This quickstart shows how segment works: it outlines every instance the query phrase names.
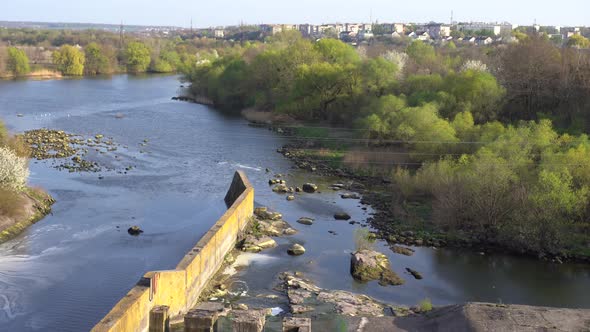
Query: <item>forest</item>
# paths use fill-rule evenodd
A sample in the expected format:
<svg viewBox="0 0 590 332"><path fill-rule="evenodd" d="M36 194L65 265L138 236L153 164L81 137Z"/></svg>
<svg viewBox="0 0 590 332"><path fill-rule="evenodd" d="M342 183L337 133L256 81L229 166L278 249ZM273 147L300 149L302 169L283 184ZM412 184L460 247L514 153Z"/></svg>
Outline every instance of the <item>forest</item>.
<svg viewBox="0 0 590 332"><path fill-rule="evenodd" d="M199 51L197 62L183 69L194 95L207 97L219 108L237 112L248 108L287 116L295 121L312 126L330 126L349 129L369 148L373 146L385 147L386 154L407 151L409 162L391 164L392 191L395 198L390 207L401 216L408 214L408 207L417 202L427 206L427 221L442 231L460 232L483 242L525 252L567 255L590 256L590 113L590 52L577 44L559 47L542 34L517 34L518 43L481 47L460 47L451 42L435 46L417 41L402 46L362 45L356 48L335 39L307 40L295 33L278 34L263 43L240 45L225 50L222 57L213 49Z"/></svg>

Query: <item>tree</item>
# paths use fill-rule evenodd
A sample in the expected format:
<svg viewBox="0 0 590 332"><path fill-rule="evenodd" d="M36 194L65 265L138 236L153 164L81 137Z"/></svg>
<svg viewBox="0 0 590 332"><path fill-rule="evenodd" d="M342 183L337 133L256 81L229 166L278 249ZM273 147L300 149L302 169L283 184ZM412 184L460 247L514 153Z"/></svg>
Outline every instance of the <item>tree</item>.
<svg viewBox="0 0 590 332"><path fill-rule="evenodd" d="M151 60L151 52L149 48L144 44L140 42L131 42L127 44L124 52L124 56L126 61L127 66L127 70L132 73L145 72L148 68L150 64Z"/></svg>
<svg viewBox="0 0 590 332"><path fill-rule="evenodd" d="M71 76L79 76L83 75L84 71L85 57L84 53L77 48L70 45L64 45L58 50L54 52L52 56L53 62L56 66L59 71L64 75Z"/></svg>
<svg viewBox="0 0 590 332"><path fill-rule="evenodd" d="M397 85L397 77L398 69L395 63L385 60L382 56L374 59L370 59L364 62L362 66L362 76L364 85L367 92L375 96L379 97L385 94L391 93Z"/></svg>
<svg viewBox="0 0 590 332"><path fill-rule="evenodd" d="M0 188L15 191L20 191L25 187L29 172L28 166L26 158L17 156L14 152L6 147L0 147Z"/></svg>
<svg viewBox="0 0 590 332"><path fill-rule="evenodd" d="M590 46L590 40L581 35L572 35L567 41L567 47L585 48L589 48Z"/></svg>
<svg viewBox="0 0 590 332"><path fill-rule="evenodd" d="M30 71L29 60L26 54L23 50L18 49L14 47L9 47L8 50L7 68L13 75L18 76L27 75Z"/></svg>
<svg viewBox="0 0 590 332"><path fill-rule="evenodd" d="M331 63L350 64L356 63L360 62L360 57L353 47L340 41L340 40L328 38L329 39L322 39L314 44L314 49L317 50L323 59L323 60Z"/></svg>
<svg viewBox="0 0 590 332"><path fill-rule="evenodd" d="M103 53L103 51L99 45L93 42L89 44L85 47L85 56L86 60L84 74L91 75L106 74L112 71L109 60Z"/></svg>

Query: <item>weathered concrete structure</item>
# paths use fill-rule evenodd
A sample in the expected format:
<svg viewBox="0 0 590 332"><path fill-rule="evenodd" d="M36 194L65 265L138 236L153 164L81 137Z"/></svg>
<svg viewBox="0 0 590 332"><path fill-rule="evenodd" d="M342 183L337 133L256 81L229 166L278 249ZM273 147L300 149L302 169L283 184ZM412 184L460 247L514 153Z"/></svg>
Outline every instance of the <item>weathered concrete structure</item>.
<svg viewBox="0 0 590 332"><path fill-rule="evenodd" d="M93 332L138 331L147 331L149 322L150 312L156 306L167 306L171 322L181 321L184 314L192 308L210 279L220 268L227 253L234 247L237 240L246 227L249 219L253 215L254 197L254 189L243 172L237 171L234 176L232 183L225 198L228 209L224 214L184 257L174 270L148 272L113 308L92 330Z"/></svg>

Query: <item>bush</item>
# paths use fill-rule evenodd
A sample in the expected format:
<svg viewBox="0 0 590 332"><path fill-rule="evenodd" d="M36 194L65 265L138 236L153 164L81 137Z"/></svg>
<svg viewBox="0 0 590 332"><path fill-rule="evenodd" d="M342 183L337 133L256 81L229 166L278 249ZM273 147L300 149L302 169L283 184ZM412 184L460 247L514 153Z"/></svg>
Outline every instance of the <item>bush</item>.
<svg viewBox="0 0 590 332"><path fill-rule="evenodd" d="M427 312L432 310L433 308L433 306L430 299L426 298L419 303L420 312Z"/></svg>
<svg viewBox="0 0 590 332"><path fill-rule="evenodd" d="M359 228L355 230L354 235L355 247L356 251L365 250L372 250L374 249L374 245L375 239L367 229L363 228Z"/></svg>
<svg viewBox="0 0 590 332"><path fill-rule="evenodd" d="M21 191L25 187L29 172L26 158L17 156L13 151L5 147L0 147L0 188L15 191Z"/></svg>

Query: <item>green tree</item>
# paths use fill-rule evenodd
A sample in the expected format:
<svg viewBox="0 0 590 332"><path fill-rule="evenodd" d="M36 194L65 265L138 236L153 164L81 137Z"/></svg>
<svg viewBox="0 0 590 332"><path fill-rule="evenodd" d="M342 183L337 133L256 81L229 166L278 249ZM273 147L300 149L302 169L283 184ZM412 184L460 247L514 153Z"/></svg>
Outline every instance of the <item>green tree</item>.
<svg viewBox="0 0 590 332"><path fill-rule="evenodd" d="M328 38L329 39L322 39L314 44L314 49L318 51L323 60L332 63L347 64L351 64L360 62L360 57L358 53L353 47L340 41L340 40Z"/></svg>
<svg viewBox="0 0 590 332"><path fill-rule="evenodd" d="M85 62L84 71L86 75L90 75L107 74L112 72L109 60L103 53L102 48L98 44L93 42L89 44L85 47L85 56L86 60Z"/></svg>
<svg viewBox="0 0 590 332"><path fill-rule="evenodd" d="M590 40L581 35L574 35L567 39L567 46L571 47L584 48L589 48L590 46Z"/></svg>
<svg viewBox="0 0 590 332"><path fill-rule="evenodd" d="M58 50L54 52L52 56L53 62L56 66L59 71L64 75L71 76L79 76L83 75L84 71L85 57L84 53L75 47L68 45L64 45Z"/></svg>
<svg viewBox="0 0 590 332"><path fill-rule="evenodd" d="M385 60L382 56L374 59L370 59L364 62L362 66L362 77L365 88L367 92L378 97L392 92L397 85L397 80L398 68L393 62Z"/></svg>
<svg viewBox="0 0 590 332"><path fill-rule="evenodd" d="M18 76L27 75L30 71L29 60L26 54L23 50L18 49L14 47L9 47L8 50L7 68L13 75Z"/></svg>
<svg viewBox="0 0 590 332"><path fill-rule="evenodd" d="M418 65L422 66L426 66L430 65L436 61L436 53L434 47L423 42L419 40L413 42L407 47L406 52L410 58L414 60Z"/></svg>
<svg viewBox="0 0 590 332"><path fill-rule="evenodd" d="M126 61L127 66L127 70L132 73L136 73L145 72L148 68L151 62L151 51L144 43L140 42L131 42L126 45L124 52L124 57Z"/></svg>

